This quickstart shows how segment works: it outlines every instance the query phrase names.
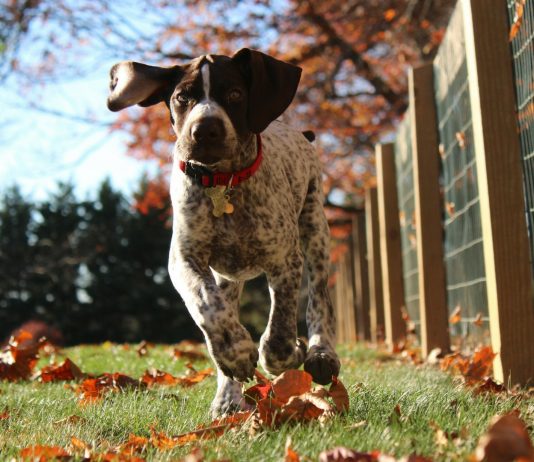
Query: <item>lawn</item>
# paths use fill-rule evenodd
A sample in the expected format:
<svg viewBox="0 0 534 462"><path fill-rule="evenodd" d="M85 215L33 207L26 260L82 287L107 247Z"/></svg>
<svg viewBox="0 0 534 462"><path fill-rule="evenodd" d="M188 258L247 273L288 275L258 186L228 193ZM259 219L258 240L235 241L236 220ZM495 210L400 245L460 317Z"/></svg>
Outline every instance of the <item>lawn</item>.
<svg viewBox="0 0 534 462"><path fill-rule="evenodd" d="M373 349L359 346L341 347L342 367L340 378L347 388L350 396L350 408L347 414L337 416L323 423L316 421L310 423L288 424L276 429L266 429L252 433L246 429L233 429L218 437L167 450L150 447L141 456L148 461L178 461L198 446L202 447L206 460L257 461L283 461L286 439L291 436L292 448L304 460L317 460L321 451L338 446L345 446L363 452L375 450L398 457L416 453L440 461L465 460L474 450L480 437L485 431L492 416L518 408L524 420L532 426L534 419L534 398L532 394L488 394L476 395L459 383L457 379L433 366L416 366L392 358ZM216 377L210 377L190 388L157 386L145 389L106 394L102 400L82 406L73 390L64 383L40 383L36 381L12 383L0 382L0 429L0 461L18 459L22 448L35 445L68 447L73 436L92 446L94 452L105 451L127 441L130 434L149 437L151 427L170 436L185 433L211 421L208 410L216 385ZM59 362L68 357L85 372L96 375L107 372L120 372L139 379L148 368L156 368L181 377L186 372L185 360L171 358L169 346L150 347L146 356L139 356L134 346L104 344L96 346L79 346L62 350L54 359ZM208 360L194 362L196 370L212 366ZM46 365L52 358L42 358L37 368Z"/></svg>

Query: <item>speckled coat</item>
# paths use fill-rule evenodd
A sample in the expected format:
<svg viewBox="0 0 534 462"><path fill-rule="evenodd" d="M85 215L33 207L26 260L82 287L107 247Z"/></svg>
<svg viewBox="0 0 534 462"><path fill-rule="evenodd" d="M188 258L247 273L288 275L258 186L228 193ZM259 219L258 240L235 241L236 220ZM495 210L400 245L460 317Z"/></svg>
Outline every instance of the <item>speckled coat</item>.
<svg viewBox="0 0 534 462"><path fill-rule="evenodd" d="M177 137L171 186L174 219L169 264L171 278L192 316L205 335L207 346L218 370L218 390L211 409L216 415L247 406L242 398L241 383L252 376L258 360L269 373L276 374L303 364L317 383L328 383L339 371L339 361L335 352L334 314L328 292L329 232L323 209L320 165L314 147L301 133L278 121L272 121L281 109L269 110L270 101L265 101L266 111L261 110L261 97L278 98L274 94L258 95L258 83L277 72L281 73L281 81L296 77L294 67L246 48L232 57L202 57L172 73L166 68L140 67L139 63L122 63L112 68L112 93L107 103L113 111L134 104L148 105L158 100L166 101ZM205 189L179 168L179 160L188 161L216 170L232 172L252 164L257 155L256 133L261 133L263 161L254 175L228 191L234 212L217 217L213 215L213 204ZM271 298L270 318L258 349L239 320L239 299L244 282L263 273L267 276ZM308 345L296 337L297 307L304 263L309 275L309 301L307 311ZM278 105L284 109L292 99L300 71L293 89ZM272 92L271 83L263 83L259 93ZM244 60L248 67L242 71L236 64L243 65ZM252 110L258 110L260 115L251 117Z"/></svg>

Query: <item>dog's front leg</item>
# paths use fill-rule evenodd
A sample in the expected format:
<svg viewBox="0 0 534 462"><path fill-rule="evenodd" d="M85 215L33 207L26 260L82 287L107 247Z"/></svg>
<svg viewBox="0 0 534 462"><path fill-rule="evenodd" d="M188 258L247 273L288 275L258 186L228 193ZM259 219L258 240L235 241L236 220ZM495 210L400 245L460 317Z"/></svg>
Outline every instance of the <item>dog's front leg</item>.
<svg viewBox="0 0 534 462"><path fill-rule="evenodd" d="M271 309L268 324L260 342L260 362L265 370L272 374L277 375L288 369L298 368L304 360L306 353L306 344L297 338L297 312L303 265L303 258L297 246L292 247L294 252L286 257L284 262L270 268L267 273L271 298Z"/></svg>
<svg viewBox="0 0 534 462"><path fill-rule="evenodd" d="M253 377L258 357L258 352L247 330L240 324L236 307L237 300L230 300L228 294L217 285L215 278L207 262L207 255L202 255L197 247L194 252L181 248L177 245L172 245L169 260L169 270L172 281L182 298L195 322L204 333L208 349L218 368L228 377L241 382Z"/></svg>

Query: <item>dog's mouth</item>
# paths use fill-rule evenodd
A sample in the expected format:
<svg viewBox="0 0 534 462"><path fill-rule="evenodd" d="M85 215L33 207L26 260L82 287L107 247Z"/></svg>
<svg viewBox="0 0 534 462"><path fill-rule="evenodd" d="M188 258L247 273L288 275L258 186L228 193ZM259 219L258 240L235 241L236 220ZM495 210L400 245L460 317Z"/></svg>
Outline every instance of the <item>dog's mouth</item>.
<svg viewBox="0 0 534 462"><path fill-rule="evenodd" d="M195 163L200 164L207 167L211 167L228 158L227 147L223 144L219 144L211 146L203 145L193 145L188 153L186 157L186 161L191 161Z"/></svg>

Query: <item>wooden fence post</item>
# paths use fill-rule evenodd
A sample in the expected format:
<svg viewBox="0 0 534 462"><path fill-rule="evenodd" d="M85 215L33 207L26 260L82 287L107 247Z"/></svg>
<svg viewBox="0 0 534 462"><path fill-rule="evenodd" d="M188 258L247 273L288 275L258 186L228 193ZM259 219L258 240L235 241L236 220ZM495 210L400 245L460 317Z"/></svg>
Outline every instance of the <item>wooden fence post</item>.
<svg viewBox="0 0 534 462"><path fill-rule="evenodd" d="M395 169L394 146L390 144L377 144L376 149L376 161L378 192L378 201L382 276L386 341L390 348L394 348L396 344L405 338L406 328L401 311L404 304L402 261L398 201Z"/></svg>
<svg viewBox="0 0 534 462"><path fill-rule="evenodd" d="M335 286L336 313L337 321L338 341L341 343L352 343L357 341L354 298L353 275L352 250L349 246L349 251L342 256L339 261L337 267L337 272Z"/></svg>
<svg viewBox="0 0 534 462"><path fill-rule="evenodd" d="M409 85L414 189L415 221L419 285L420 323L422 357L427 356L432 349L439 348L444 352L450 350L450 345L443 245L443 228L441 214L442 207L439 184L439 148L433 76L433 65L430 63L409 71Z"/></svg>
<svg viewBox="0 0 534 462"><path fill-rule="evenodd" d="M367 254L368 268L369 290L369 304L370 326L371 341L375 343L384 340L385 325L384 318L383 293L382 280L382 272L380 250L380 236L378 212L378 207L377 188L373 187L366 190L365 201Z"/></svg>
<svg viewBox="0 0 534 462"><path fill-rule="evenodd" d="M353 261L354 275L354 295L355 301L357 334L359 340L371 340L369 314L369 289L368 274L367 251L366 238L365 213L358 213L353 217L352 224Z"/></svg>
<svg viewBox="0 0 534 462"><path fill-rule="evenodd" d="M495 379L505 382L526 384L534 378L534 308L532 302L531 273L525 211L523 183L520 161L520 151L514 103L515 99L509 42L506 3L502 0L462 0L465 28L466 49L472 112L474 143L477 167L489 312L492 347L497 354L494 364Z"/></svg>

